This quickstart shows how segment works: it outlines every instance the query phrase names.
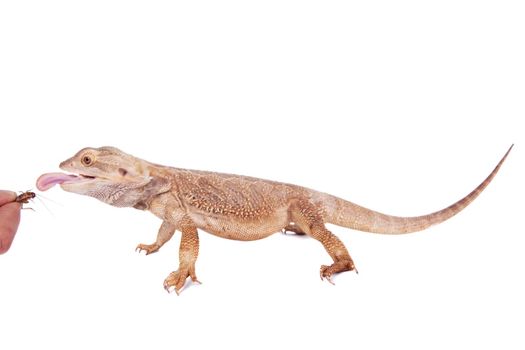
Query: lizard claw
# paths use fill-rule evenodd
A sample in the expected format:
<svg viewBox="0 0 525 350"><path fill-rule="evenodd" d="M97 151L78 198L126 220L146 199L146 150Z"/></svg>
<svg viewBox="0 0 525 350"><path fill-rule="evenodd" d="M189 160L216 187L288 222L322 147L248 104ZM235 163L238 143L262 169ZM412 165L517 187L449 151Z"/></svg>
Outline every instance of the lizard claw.
<svg viewBox="0 0 525 350"><path fill-rule="evenodd" d="M178 276L171 276L175 273L173 271L164 282L164 288L167 292L171 294L174 290L177 295L181 295L180 294L185 285L185 279L178 279Z"/></svg>
<svg viewBox="0 0 525 350"><path fill-rule="evenodd" d="M326 277L326 279L330 284L334 285L336 284L332 281L331 277Z"/></svg>
<svg viewBox="0 0 525 350"><path fill-rule="evenodd" d="M147 256L148 255L154 253L158 251L160 247L155 243L154 243L150 245L140 244L136 247L135 251L137 251L140 253L143 251L145 251Z"/></svg>
<svg viewBox="0 0 525 350"><path fill-rule="evenodd" d="M174 290L178 296L185 286L187 277L190 277L193 283L202 284L197 278L194 273L190 273L189 269L183 269L179 268L179 270L171 272L169 276L165 279L164 284L164 289L169 293Z"/></svg>
<svg viewBox="0 0 525 350"><path fill-rule="evenodd" d="M322 265L320 269L320 274L321 280L325 279L334 286L335 284L332 280L332 276L336 273L338 273L346 271L350 271L354 270L358 275L358 272L352 260L348 260L344 259L346 260L342 260L335 262L330 266Z"/></svg>
<svg viewBox="0 0 525 350"><path fill-rule="evenodd" d="M164 288L167 292L171 294L171 292L176 291L177 295L179 295L179 293L177 292L175 287L173 286L171 286L164 284Z"/></svg>
<svg viewBox="0 0 525 350"><path fill-rule="evenodd" d="M322 265L320 269L320 276L321 280L324 280L326 277L326 279L330 284L335 285L331 278L332 277L332 273L330 270L330 266L324 265Z"/></svg>
<svg viewBox="0 0 525 350"><path fill-rule="evenodd" d="M301 235L299 236L305 235L305 233L298 225L294 224L290 224L286 226L280 231L284 234L293 233L294 233L297 235Z"/></svg>

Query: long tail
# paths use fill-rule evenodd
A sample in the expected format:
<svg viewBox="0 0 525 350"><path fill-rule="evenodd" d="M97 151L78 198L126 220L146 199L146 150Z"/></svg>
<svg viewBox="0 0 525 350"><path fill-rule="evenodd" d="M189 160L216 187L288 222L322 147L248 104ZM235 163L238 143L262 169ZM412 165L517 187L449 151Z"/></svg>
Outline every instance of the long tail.
<svg viewBox="0 0 525 350"><path fill-rule="evenodd" d="M336 225L367 232L386 234L401 234L414 232L423 230L429 227L440 223L450 218L458 213L470 204L489 184L495 176L511 150L513 146L512 145L488 177L476 188L464 198L446 208L436 212L426 215L414 217L401 217L386 215L360 206L336 197L328 195L324 200L325 206L325 221Z"/></svg>

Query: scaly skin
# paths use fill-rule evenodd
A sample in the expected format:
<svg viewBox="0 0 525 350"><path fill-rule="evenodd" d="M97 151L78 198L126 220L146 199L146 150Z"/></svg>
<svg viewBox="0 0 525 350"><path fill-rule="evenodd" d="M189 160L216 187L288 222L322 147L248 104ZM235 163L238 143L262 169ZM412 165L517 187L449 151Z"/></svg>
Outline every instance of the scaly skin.
<svg viewBox="0 0 525 350"><path fill-rule="evenodd" d="M168 276L163 284L167 290L174 288L178 295L189 276L193 282L198 282L195 272L195 263L198 255L199 245L198 229L225 238L244 241L261 239L280 231L305 234L318 240L324 247L334 262L330 265L322 265L320 271L321 279L325 278L330 282L335 273L356 270L354 263L343 243L325 227L325 222L363 231L388 234L398 234L419 231L452 217L473 201L493 179L510 151L508 151L485 181L467 196L449 207L428 215L416 217L398 217L382 214L330 195L299 186L243 176L174 168L151 163L132 156L112 147L84 148L71 158L61 163L60 168L83 176L73 181L66 181L60 185L66 191L94 197L108 204L119 207L131 207L152 212L163 221L155 242L148 245L139 243L137 250L150 254L157 251L179 230L182 234L179 253L179 268Z"/></svg>

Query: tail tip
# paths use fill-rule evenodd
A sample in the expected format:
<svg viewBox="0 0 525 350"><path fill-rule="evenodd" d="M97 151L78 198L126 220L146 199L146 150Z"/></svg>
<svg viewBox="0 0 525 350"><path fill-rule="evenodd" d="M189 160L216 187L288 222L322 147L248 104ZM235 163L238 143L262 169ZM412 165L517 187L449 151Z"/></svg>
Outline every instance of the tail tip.
<svg viewBox="0 0 525 350"><path fill-rule="evenodd" d="M504 157L506 157L510 152L514 146L514 143L512 144L511 145L506 153Z"/></svg>

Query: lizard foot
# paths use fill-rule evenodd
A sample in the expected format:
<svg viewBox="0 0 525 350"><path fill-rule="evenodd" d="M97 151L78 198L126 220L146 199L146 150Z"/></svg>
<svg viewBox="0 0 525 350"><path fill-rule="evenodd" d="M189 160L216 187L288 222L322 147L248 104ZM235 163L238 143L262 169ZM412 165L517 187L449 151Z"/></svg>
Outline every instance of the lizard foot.
<svg viewBox="0 0 525 350"><path fill-rule="evenodd" d="M149 245L144 244L140 244L137 246L135 251L137 251L140 253L143 251L145 251L147 256L148 255L154 253L158 251L160 247L158 244L154 243Z"/></svg>
<svg viewBox="0 0 525 350"><path fill-rule="evenodd" d="M333 274L346 271L350 271L354 270L357 274L358 272L352 260L341 260L336 262L329 266L323 264L320 269L320 274L321 280L325 279L334 286L335 284L331 278Z"/></svg>
<svg viewBox="0 0 525 350"><path fill-rule="evenodd" d="M187 268L183 268L179 267L180 268L176 271L171 272L169 276L165 279L164 284L164 288L169 294L172 290L171 288L173 287L178 296L184 287L187 277L190 277L193 283L202 284L198 280L194 272Z"/></svg>
<svg viewBox="0 0 525 350"><path fill-rule="evenodd" d="M293 223L291 223L282 229L282 233L285 234L289 233L287 232L292 232L296 234L297 235L306 235L306 234L297 224Z"/></svg>

